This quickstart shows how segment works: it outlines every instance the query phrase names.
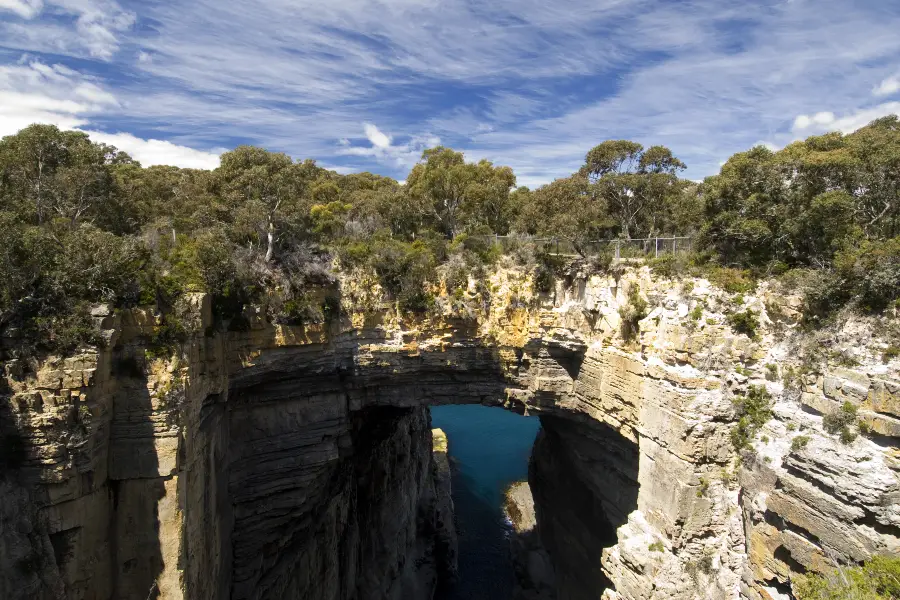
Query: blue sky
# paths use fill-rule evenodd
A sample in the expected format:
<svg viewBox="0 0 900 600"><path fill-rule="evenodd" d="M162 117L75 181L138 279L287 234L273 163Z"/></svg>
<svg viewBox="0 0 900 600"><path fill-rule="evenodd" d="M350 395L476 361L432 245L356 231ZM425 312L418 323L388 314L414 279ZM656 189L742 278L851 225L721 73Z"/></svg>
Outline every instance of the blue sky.
<svg viewBox="0 0 900 600"><path fill-rule="evenodd" d="M696 180L716 172L729 155L760 143L780 148L793 140L832 129L850 132L875 118L900 111L900 2L893 0L740 0L326 0L249 2L233 0L0 0L0 136L12 133L34 121L87 130L95 139L122 147L144 163L214 168L220 151L248 142L345 172L367 170L403 179L423 149L440 143L464 151L469 159L486 158L514 168L520 184L535 186L578 169L588 148L608 138L667 145L688 164L687 176Z"/></svg>

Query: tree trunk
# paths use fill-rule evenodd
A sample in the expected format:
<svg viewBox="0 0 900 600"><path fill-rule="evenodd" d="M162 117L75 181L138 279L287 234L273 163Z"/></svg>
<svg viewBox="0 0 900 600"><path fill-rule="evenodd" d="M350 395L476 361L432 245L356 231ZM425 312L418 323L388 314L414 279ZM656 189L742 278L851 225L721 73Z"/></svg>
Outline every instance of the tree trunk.
<svg viewBox="0 0 900 600"><path fill-rule="evenodd" d="M274 224L271 220L269 223L267 237L267 249L265 257L265 262L270 262L273 257L274 251Z"/></svg>

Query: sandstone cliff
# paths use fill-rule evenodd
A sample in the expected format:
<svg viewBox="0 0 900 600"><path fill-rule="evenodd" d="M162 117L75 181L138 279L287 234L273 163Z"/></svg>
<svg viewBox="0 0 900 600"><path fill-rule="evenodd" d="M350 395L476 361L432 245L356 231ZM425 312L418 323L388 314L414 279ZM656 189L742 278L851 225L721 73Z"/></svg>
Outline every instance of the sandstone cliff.
<svg viewBox="0 0 900 600"><path fill-rule="evenodd" d="M645 267L614 276L576 274L550 294L536 294L528 276L512 268L493 273L488 290L472 286L462 306L444 302L444 315L410 323L388 309L354 313L354 283L344 282L347 317L323 327L273 327L248 310L246 330L209 334L209 306L201 297L182 309L196 321L196 333L172 355L147 355L147 342L157 323L141 312L95 315L109 342L107 349L36 365L6 364L10 396L3 413L11 435L21 440L23 460L5 474L0 522L0 596L7 598L300 598L427 598L433 565L448 564L436 501L426 405L480 402L541 415L543 427L530 474L541 536L555 568L558 598L788 598L792 578L803 572L898 550L899 520L897 461L899 362L884 354L883 321L855 320L815 338L795 327L791 295L765 285L744 298L712 288L704 279L676 282L652 277ZM774 400L774 416L740 453L734 447L735 403L753 385L765 388ZM824 430L822 417L846 402L853 404L872 433L846 444ZM633 340L623 336L620 313L632 285L651 307ZM732 331L724 314L749 309L761 316L757 338Z"/></svg>

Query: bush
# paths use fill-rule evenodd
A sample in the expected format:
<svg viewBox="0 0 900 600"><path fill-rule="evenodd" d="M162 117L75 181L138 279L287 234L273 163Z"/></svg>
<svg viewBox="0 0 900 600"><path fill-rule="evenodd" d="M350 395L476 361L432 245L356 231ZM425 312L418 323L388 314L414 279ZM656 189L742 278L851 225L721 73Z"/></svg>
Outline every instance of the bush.
<svg viewBox="0 0 900 600"><path fill-rule="evenodd" d="M861 566L843 567L826 574L814 574L804 577L796 587L797 600L846 600L850 599L869 600L897 600L900 596L900 556L876 556L866 562Z"/></svg>
<svg viewBox="0 0 900 600"><path fill-rule="evenodd" d="M436 260L429 246L423 241L408 243L388 238L377 238L369 242L356 242L342 248L340 253L342 262L347 265L367 266L375 272L381 285L390 298L396 301L401 311L420 312L430 309L434 303L434 298L426 289L427 284L436 280Z"/></svg>
<svg viewBox="0 0 900 600"><path fill-rule="evenodd" d="M750 271L732 268L722 267L716 267L711 270L708 276L711 283L730 293L748 293L754 291L756 287L756 282Z"/></svg>
<svg viewBox="0 0 900 600"><path fill-rule="evenodd" d="M835 261L836 270L851 286L863 309L872 312L881 312L900 297L900 236L889 240L881 241L866 241L857 248L839 253Z"/></svg>
<svg viewBox="0 0 900 600"><path fill-rule="evenodd" d="M621 320L621 334L624 340L631 341L635 339L639 332L639 321L645 318L648 313L648 307L647 302L640 296L640 286L636 283L632 283L628 289L627 298L627 304L619 308L619 313Z"/></svg>
<svg viewBox="0 0 900 600"><path fill-rule="evenodd" d="M747 393L734 399L734 403L738 420L737 426L731 431L731 439L734 447L738 450L748 447L751 441L762 426L772 418L771 406L772 402L771 396L763 386L750 386Z"/></svg>
<svg viewBox="0 0 900 600"><path fill-rule="evenodd" d="M882 362L885 364L889 363L892 360L900 356L900 346L892 345L886 348L882 354Z"/></svg>
<svg viewBox="0 0 900 600"><path fill-rule="evenodd" d="M757 329L759 325L758 313L749 309L742 312L732 313L726 316L726 320L733 330L738 333L746 335L752 339L757 338Z"/></svg>
<svg viewBox="0 0 900 600"><path fill-rule="evenodd" d="M682 271L682 266L676 256L672 254L663 254L665 255L654 258L648 260L647 263L653 273L663 277L671 279L680 275Z"/></svg>
<svg viewBox="0 0 900 600"><path fill-rule="evenodd" d="M856 437L856 433L851 430L857 423L858 408L848 400L838 409L831 412L823 417L823 426L826 431L831 434L839 434L842 442L846 444L851 443Z"/></svg>
<svg viewBox="0 0 900 600"><path fill-rule="evenodd" d="M793 438L791 442L791 451L796 452L806 447L811 439L807 436L803 435L798 435Z"/></svg>
<svg viewBox="0 0 900 600"><path fill-rule="evenodd" d="M657 541L652 543L648 546L648 550L652 552L664 552L664 546L661 541Z"/></svg>

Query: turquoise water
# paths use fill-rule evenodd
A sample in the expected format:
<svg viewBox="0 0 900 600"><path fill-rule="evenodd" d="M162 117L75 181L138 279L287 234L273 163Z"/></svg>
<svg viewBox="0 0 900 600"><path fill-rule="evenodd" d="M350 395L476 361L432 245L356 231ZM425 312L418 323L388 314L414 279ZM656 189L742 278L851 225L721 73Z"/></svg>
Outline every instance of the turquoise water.
<svg viewBox="0 0 900 600"><path fill-rule="evenodd" d="M502 509L504 491L510 483L527 479L529 457L540 423L537 417L523 417L501 409L474 405L432 407L432 427L441 428L448 435L452 474L452 489L459 540L459 583L438 592L438 600L506 600L512 596L513 574L507 537L509 530Z"/></svg>

